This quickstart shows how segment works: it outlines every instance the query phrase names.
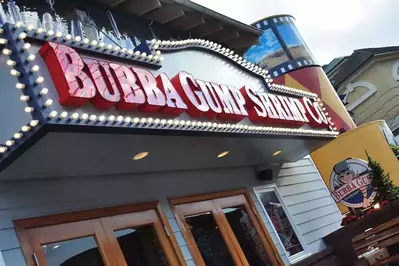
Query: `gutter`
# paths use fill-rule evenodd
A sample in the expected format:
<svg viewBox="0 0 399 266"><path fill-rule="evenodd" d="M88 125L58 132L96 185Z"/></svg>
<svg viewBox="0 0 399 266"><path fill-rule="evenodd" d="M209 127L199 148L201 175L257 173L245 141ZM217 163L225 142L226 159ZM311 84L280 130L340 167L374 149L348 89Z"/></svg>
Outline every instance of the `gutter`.
<svg viewBox="0 0 399 266"><path fill-rule="evenodd" d="M205 15L219 20L226 23L234 26L243 31L251 33L255 35L260 36L263 32L263 31L247 24L238 21L202 6L189 0L172 0L166 2L172 2L183 5L189 9Z"/></svg>

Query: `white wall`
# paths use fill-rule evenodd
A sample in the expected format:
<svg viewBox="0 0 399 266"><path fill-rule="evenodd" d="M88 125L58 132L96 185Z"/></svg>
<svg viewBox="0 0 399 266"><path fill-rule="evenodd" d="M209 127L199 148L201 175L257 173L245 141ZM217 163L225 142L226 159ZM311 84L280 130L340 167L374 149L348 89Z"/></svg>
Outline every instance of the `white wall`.
<svg viewBox="0 0 399 266"><path fill-rule="evenodd" d="M5 264L2 254L1 250L0 252L0 266L5 266Z"/></svg>
<svg viewBox="0 0 399 266"><path fill-rule="evenodd" d="M127 175L85 178L68 178L62 179L7 182L0 183L0 250L3 254L5 266L22 266L26 265L14 228L12 220L16 219L95 208L160 199L188 264L194 265L192 258L175 219L164 198L242 188L250 188L261 184L255 177L253 167L238 168L198 171L192 172L184 171L178 172L141 175ZM300 231L312 251L316 252L324 247L321 238L339 227L340 213L332 208L333 202L319 175L309 159L304 159L296 163L284 165L276 180L284 200ZM280 242L272 230L269 230L284 261L288 264L288 260ZM253 194L258 211L262 212L260 204ZM266 226L271 229L270 224Z"/></svg>
<svg viewBox="0 0 399 266"><path fill-rule="evenodd" d="M325 184L309 156L294 163L287 163L282 166L277 178L273 181L277 186L277 190L283 201L293 222L307 247L307 251L313 254L325 248L322 238L330 233L339 229L342 217ZM259 203L257 207L262 213L263 218L273 237L276 235L272 230L269 220ZM266 185L272 182L267 182Z"/></svg>

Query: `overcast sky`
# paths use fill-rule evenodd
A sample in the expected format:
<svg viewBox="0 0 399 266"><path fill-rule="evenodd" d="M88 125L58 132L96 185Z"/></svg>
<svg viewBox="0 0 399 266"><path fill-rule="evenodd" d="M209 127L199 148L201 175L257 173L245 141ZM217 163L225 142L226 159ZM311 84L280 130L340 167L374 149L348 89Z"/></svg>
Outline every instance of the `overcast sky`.
<svg viewBox="0 0 399 266"><path fill-rule="evenodd" d="M356 49L363 48L387 46L399 46L399 0L272 0L191 0L197 3L242 22L249 24L265 17L277 14L292 14L296 19L296 25L320 65L330 62L334 58L343 55L349 55Z"/></svg>

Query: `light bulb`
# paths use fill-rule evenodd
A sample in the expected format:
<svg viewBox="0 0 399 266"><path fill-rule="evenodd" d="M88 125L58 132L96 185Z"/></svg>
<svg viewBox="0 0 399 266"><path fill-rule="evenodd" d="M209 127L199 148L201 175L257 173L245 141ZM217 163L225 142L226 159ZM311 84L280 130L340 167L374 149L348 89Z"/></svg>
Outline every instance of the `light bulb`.
<svg viewBox="0 0 399 266"><path fill-rule="evenodd" d="M39 71L40 67L38 65L34 65L31 70L32 72L36 72Z"/></svg>
<svg viewBox="0 0 399 266"><path fill-rule="evenodd" d="M13 140L7 140L5 143L6 146L10 147L15 144L15 141Z"/></svg>
<svg viewBox="0 0 399 266"><path fill-rule="evenodd" d="M39 76L36 80L35 82L38 84L40 84L44 82L44 78L41 76Z"/></svg>
<svg viewBox="0 0 399 266"><path fill-rule="evenodd" d="M87 120L89 117L90 116L86 113L83 113L81 116L81 120Z"/></svg>
<svg viewBox="0 0 399 266"><path fill-rule="evenodd" d="M31 130L32 129L28 126L24 126L20 129L24 132L27 132Z"/></svg>
<svg viewBox="0 0 399 266"><path fill-rule="evenodd" d="M75 120L79 118L79 114L78 113L74 113L71 115L71 119Z"/></svg>
<svg viewBox="0 0 399 266"><path fill-rule="evenodd" d="M12 53L12 51L10 49L4 48L2 51L3 54L6 55L11 55Z"/></svg>
<svg viewBox="0 0 399 266"><path fill-rule="evenodd" d="M110 122L114 122L115 121L115 117L116 116L112 115L108 117L108 121Z"/></svg>
<svg viewBox="0 0 399 266"><path fill-rule="evenodd" d="M9 147L15 144L15 141L13 140L7 140L5 143L5 145Z"/></svg>
<svg viewBox="0 0 399 266"><path fill-rule="evenodd" d="M10 60L7 60L7 65L10 66L15 66L16 64L16 62L12 60L8 59Z"/></svg>
<svg viewBox="0 0 399 266"><path fill-rule="evenodd" d="M36 34L40 34L44 32L44 29L43 28L39 28L36 30Z"/></svg>
<svg viewBox="0 0 399 266"><path fill-rule="evenodd" d="M25 39L27 36L28 35L24 32L22 32L18 35L18 39L21 40Z"/></svg>
<svg viewBox="0 0 399 266"><path fill-rule="evenodd" d="M53 119L54 118L56 117L58 113L56 112L58 111L53 111L49 114L49 118Z"/></svg>
<svg viewBox="0 0 399 266"><path fill-rule="evenodd" d="M45 101L44 105L45 107L49 107L53 104L53 100L51 99L49 99Z"/></svg>
<svg viewBox="0 0 399 266"><path fill-rule="evenodd" d="M24 44L22 49L25 51L29 50L31 48L31 44L30 43L26 43Z"/></svg>
<svg viewBox="0 0 399 266"><path fill-rule="evenodd" d="M29 101L30 97L26 95L21 95L20 98L21 101L25 102Z"/></svg>
<svg viewBox="0 0 399 266"><path fill-rule="evenodd" d="M50 37L50 36L54 35L54 31L53 30L49 30L48 32L47 30L46 36Z"/></svg>
<svg viewBox="0 0 399 266"><path fill-rule="evenodd" d="M23 134L21 133L15 133L13 137L15 138L13 139L18 139L22 138Z"/></svg>
<svg viewBox="0 0 399 266"><path fill-rule="evenodd" d="M14 26L16 29L22 27L23 25L24 24L20 21L16 22Z"/></svg>
<svg viewBox="0 0 399 266"><path fill-rule="evenodd" d="M39 120L33 120L30 122L30 126L34 127L38 125L39 124Z"/></svg>
<svg viewBox="0 0 399 266"><path fill-rule="evenodd" d="M33 61L35 59L35 55L34 54L31 54L27 57L27 61Z"/></svg>
<svg viewBox="0 0 399 266"><path fill-rule="evenodd" d="M60 114L60 119L64 119L68 116L68 112L64 111Z"/></svg>
<svg viewBox="0 0 399 266"><path fill-rule="evenodd" d="M40 92L41 97L42 96L47 95L49 90L46 88L42 88Z"/></svg>
<svg viewBox="0 0 399 266"><path fill-rule="evenodd" d="M25 89L25 84L20 83L16 83L18 84L15 84L15 87L20 90Z"/></svg>
<svg viewBox="0 0 399 266"><path fill-rule="evenodd" d="M16 76L20 76L20 72L14 69L13 68L10 72L11 75Z"/></svg>

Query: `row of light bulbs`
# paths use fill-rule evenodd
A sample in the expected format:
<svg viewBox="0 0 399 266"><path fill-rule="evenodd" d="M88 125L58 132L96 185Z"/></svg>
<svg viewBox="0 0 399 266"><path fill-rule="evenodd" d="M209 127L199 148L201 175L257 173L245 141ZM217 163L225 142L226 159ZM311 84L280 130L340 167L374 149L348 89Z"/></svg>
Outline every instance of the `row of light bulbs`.
<svg viewBox="0 0 399 266"><path fill-rule="evenodd" d="M69 41L76 45L80 45L82 47L103 52L107 52L121 57L133 59L153 63L157 63L162 62L164 58L161 56L161 52L156 50L154 54L148 54L144 52L136 51L129 49L122 48L116 45L114 46L110 44L107 45L103 42L99 42L96 40L91 40L87 38L82 39L79 35L74 37L70 34L66 34L65 36L60 32L55 32L52 30L46 31L42 28L34 29L32 25L27 25L24 29L24 31L19 34L18 38L22 40L28 35L26 34L33 31L36 36L44 34L46 38L55 40L60 42L65 41ZM24 27L23 23L18 22L13 26L18 29Z"/></svg>
<svg viewBox="0 0 399 266"><path fill-rule="evenodd" d="M149 44L154 52L160 49L166 49L171 50L178 49L195 46L209 49L218 52L251 71L256 74L269 79L271 83L272 80L267 70L260 67L252 63L248 62L242 57L237 54L232 50L228 48L222 47L222 45L208 40L200 39L190 39L177 41L163 40L158 40L154 39L149 42Z"/></svg>
<svg viewBox="0 0 399 266"><path fill-rule="evenodd" d="M310 98L317 98L318 96L318 95L314 93L308 92L298 89L294 88L279 84L273 83L270 87L273 91L291 94L297 96L304 96Z"/></svg>
<svg viewBox="0 0 399 266"><path fill-rule="evenodd" d="M160 48L166 49L169 48L180 48L195 45L214 50L224 55L254 73L263 76L271 89L275 91L291 94L298 96L315 97L316 94L277 84L272 83L273 81L267 70L260 67L253 63L247 62L246 59L234 53L234 51L224 47L220 44L208 40L200 39L190 39L178 41L162 40L153 39L149 43L153 50L154 54L148 55L144 52L129 50L122 48L122 49L118 46L106 45L102 42L95 40L90 41L89 39L85 38L83 39L79 36L74 37L72 35L68 34L64 36L61 32L56 32L50 30L45 33L46 38L64 39L67 41L71 41L75 44L85 46L99 51L114 53L119 56L157 63L158 62L162 62L164 58L161 55ZM22 40L26 38L27 33L23 31L18 35L18 39ZM35 32L36 35L40 35L46 31L42 28L38 28ZM33 25L29 25L24 28L28 32L34 30ZM23 22L17 22L14 28L19 28L23 27Z"/></svg>
<svg viewBox="0 0 399 266"><path fill-rule="evenodd" d="M260 134L264 133L285 135L284 134L291 135L292 134L310 136L321 136L332 137L337 135L337 132L323 131L319 130L299 129L284 128L260 126L254 126L208 122L172 119L146 118L142 118L118 115L120 116L111 115L107 117L103 115L98 116L94 114L82 113L80 114L76 112L70 114L64 110L59 115L57 111L52 111L49 115L50 119L77 121L89 123L114 123L126 126L143 126L163 128L186 129L192 129L213 130L226 132L247 133L256 133Z"/></svg>
<svg viewBox="0 0 399 266"><path fill-rule="evenodd" d="M94 115L74 113L70 115L66 112L62 112L59 116L57 111L52 111L49 115L49 119L65 119L95 122L121 123L134 126L148 126L161 128L188 129L216 130L225 132L269 134L291 135L292 134L304 136L318 136L333 137L339 134L336 132L302 129L296 129L272 127L229 124L195 121L157 119L149 118L132 118L128 116L117 116L111 115L107 117L103 115L98 116ZM154 55L147 55L138 51L135 52L110 45L106 46L104 43L100 43L86 39L82 41L80 37L76 36L73 40L71 34L65 35L65 40L72 40L75 44L81 43L89 47L111 51L123 56L123 55L137 59L160 62L163 60L161 53L158 49L161 47L178 47L181 45L198 45L206 47L214 47L216 51L222 53L249 70L264 77L268 83L273 81L268 74L267 70L261 68L250 63L246 63L244 59L227 48L221 47L221 45L205 40L165 41L159 41L155 40L151 41L152 47L154 50ZM27 132L39 124L39 120L32 120L29 124L22 127L20 132L14 133L13 139L6 141L5 146L0 146L0 153L5 153L9 148L15 144L15 140L23 138L23 132ZM316 95L277 84L268 84L271 88L277 91L289 93L300 96L309 96L313 97ZM50 37L63 38L62 33L58 32L48 31L45 36ZM27 36L27 32L20 32L17 37L22 42ZM48 99L43 104L44 108L50 107L53 103L53 99ZM38 85L44 82L43 76L38 76L34 82ZM29 54L26 59L27 63L35 60L35 54ZM48 88L42 88L39 93L43 97L48 94ZM34 65L31 69L30 73L36 73L40 69L38 65ZM25 43L22 48L23 51L28 51L31 47L30 43ZM6 55L12 55L12 50L5 48L1 52ZM15 76L20 76L20 72L14 68L9 72ZM10 67L14 67L17 63L11 59L6 62ZM27 85L17 82L16 89L24 89ZM27 106L24 111L31 114L34 110L34 107ZM20 100L26 102L30 100L29 96L21 95ZM8 39L0 38L0 44L6 44ZM45 30L40 28L36 30L36 34L41 34ZM32 26L28 25L25 30L29 32L33 30ZM19 28L24 25L19 22L15 24L15 28ZM1 28L0 35L4 32Z"/></svg>
<svg viewBox="0 0 399 266"><path fill-rule="evenodd" d="M268 70L262 68L253 63L247 62L246 59L235 53L234 51L222 46L222 45L208 40L200 39L190 39L178 41L163 40L159 40L153 39L149 43L153 50L153 51L157 51L159 49L168 49L168 50L185 48L187 47L196 46L206 48L218 52L228 58L232 60L243 67L247 69L255 74L262 76L268 84L270 88L274 91L286 93L298 96L304 96L313 98L318 95L313 93L273 83L273 80L269 74L268 76Z"/></svg>
<svg viewBox="0 0 399 266"><path fill-rule="evenodd" d="M21 127L20 131L16 132L11 139L7 140L4 145L0 145L0 155L8 151L8 149L15 145L16 141L23 138L24 134L32 130L32 128L37 127L41 121L38 120L31 120L29 124ZM11 67L10 74L14 76L18 77L22 74L18 70L14 68L17 64L14 60L8 59L6 63ZM17 39L20 41L24 41L27 36L26 32L22 32L17 35ZM24 43L21 52L28 52L31 47L31 43ZM53 103L53 99L46 99L44 102L43 107L46 108L50 107ZM29 72L33 74L37 73L41 68L37 65L33 65ZM26 62L29 63L35 60L35 54L28 54L26 58ZM35 80L35 84L38 85L42 84L44 82L44 78L42 76L38 76ZM26 88L26 85L20 82L16 82L16 89L22 90ZM20 100L27 103L31 98L27 95L24 94L20 96ZM27 113L31 113L35 111L33 107L28 105L23 109ZM3 48L2 53L9 56L12 54L12 50L7 48ZM48 92L48 88L42 88L39 93L43 98ZM0 44L7 44L8 40L4 38L0 38ZM4 29L0 28L0 34L3 34ZM20 27L19 23L16 28Z"/></svg>

